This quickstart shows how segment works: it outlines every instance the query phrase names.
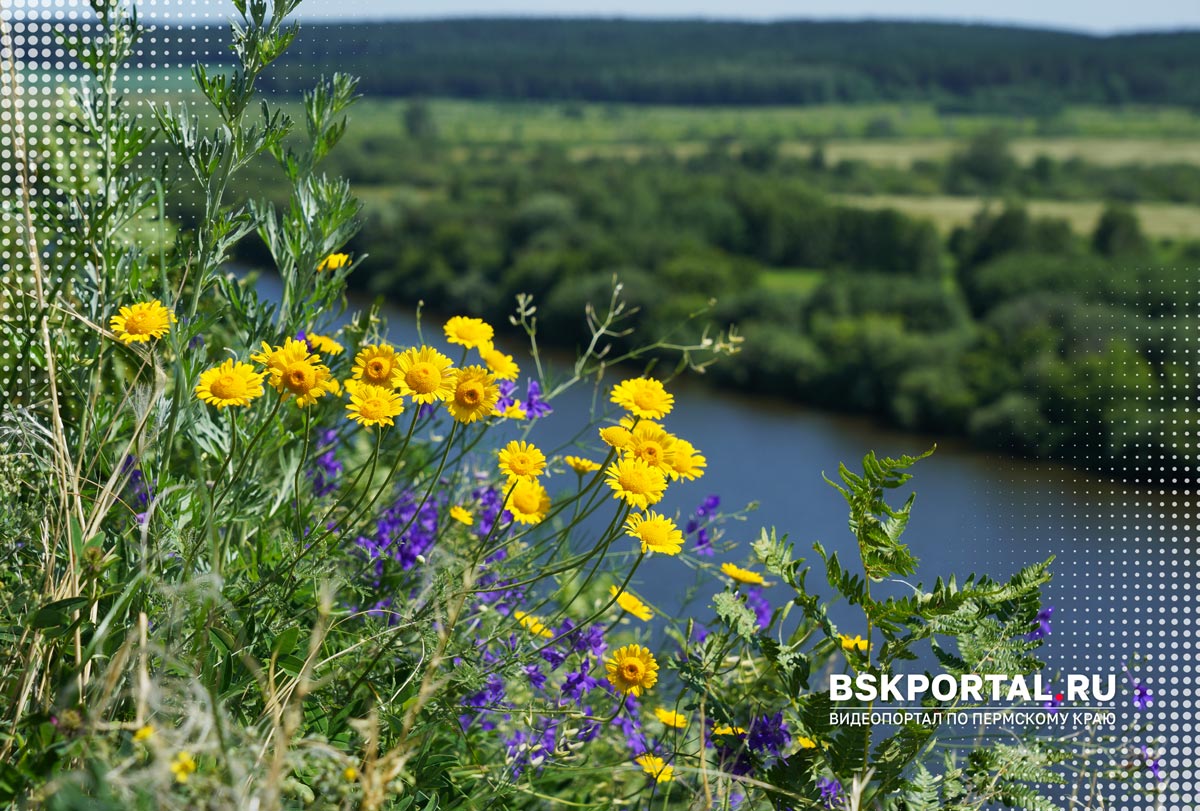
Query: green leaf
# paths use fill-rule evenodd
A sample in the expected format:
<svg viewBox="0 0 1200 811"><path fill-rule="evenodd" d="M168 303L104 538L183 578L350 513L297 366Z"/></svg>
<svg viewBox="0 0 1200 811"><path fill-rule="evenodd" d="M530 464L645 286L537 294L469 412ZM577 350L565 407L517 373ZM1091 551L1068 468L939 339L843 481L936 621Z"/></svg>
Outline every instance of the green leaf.
<svg viewBox="0 0 1200 811"><path fill-rule="evenodd" d="M292 627L287 629L273 639L271 649L272 653L279 656L285 656L291 653L294 649L298 640L300 631L299 627Z"/></svg>
<svg viewBox="0 0 1200 811"><path fill-rule="evenodd" d="M88 604L89 600L85 597L72 597L52 602L38 609L30 618L29 627L35 629L61 628L70 625L73 621L70 616L74 611Z"/></svg>
<svg viewBox="0 0 1200 811"><path fill-rule="evenodd" d="M755 613L747 606L742 598L729 591L716 594L713 600L715 609L718 616L733 632L744 639L750 639L757 635L758 629Z"/></svg>

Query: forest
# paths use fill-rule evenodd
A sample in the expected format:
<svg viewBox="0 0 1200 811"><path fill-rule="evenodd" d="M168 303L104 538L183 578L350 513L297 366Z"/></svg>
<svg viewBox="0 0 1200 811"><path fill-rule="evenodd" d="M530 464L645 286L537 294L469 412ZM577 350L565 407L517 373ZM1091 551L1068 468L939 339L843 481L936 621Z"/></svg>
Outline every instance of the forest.
<svg viewBox="0 0 1200 811"><path fill-rule="evenodd" d="M369 95L600 101L702 105L762 105L866 102L885 100L933 100L949 111L988 110L1046 115L1066 103L1122 104L1143 103L1200 104L1200 36L1195 33L1144 34L1102 38L1071 33L987 26L890 22L782 22L770 24L729 22L529 19L458 19L306 26L269 83L276 90L297 90L314 70L349 72L362 77L362 90Z"/></svg>
<svg viewBox="0 0 1200 811"><path fill-rule="evenodd" d="M1190 459L1192 451L1168 430L1168 407L1155 399L1191 374L1183 348L1167 339L1173 326L1197 308L1191 268L1200 260L1200 34L1184 32L1105 37L1000 27L895 23L729 23L598 20L452 20L377 24L300 26L294 47L262 81L289 115L304 120L295 92L320 72L362 75L348 135L322 167L349 180L364 203L363 226L349 247L364 263L350 279L360 292L439 312L472 311L504 325L519 292L535 296L543 342L572 351L585 339L584 306L607 300L615 277L644 316L629 345L661 339L661 325L686 322L679 341L736 323L745 339L739 359L711 372L715 385L806 405L868 415L906 429L967 437L980 446L1134 476L1131 458ZM251 169L241 191L287 200L266 159ZM267 250L252 242L241 246L240 263L267 267ZM200 216L186 205L178 213L184 224Z"/></svg>

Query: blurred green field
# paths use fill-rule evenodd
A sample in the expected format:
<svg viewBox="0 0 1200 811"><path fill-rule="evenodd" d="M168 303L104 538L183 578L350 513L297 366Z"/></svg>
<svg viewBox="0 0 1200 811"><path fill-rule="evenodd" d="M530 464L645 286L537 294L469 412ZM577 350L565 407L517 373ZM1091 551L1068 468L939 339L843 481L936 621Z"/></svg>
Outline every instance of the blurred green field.
<svg viewBox="0 0 1200 811"><path fill-rule="evenodd" d="M971 197L878 195L839 195L837 199L849 205L865 208L895 208L913 216L931 219L942 233L947 233L955 227L968 224L983 207L990 205L997 210L1003 207L1005 201ZM1200 207L1160 203L1139 203L1132 206L1139 218L1143 232L1152 237L1178 239L1200 239ZM1058 218L1068 221L1076 233L1091 233L1104 210L1104 204L1099 201L1028 200L1023 202L1032 216Z"/></svg>
<svg viewBox="0 0 1200 811"><path fill-rule="evenodd" d="M1099 136L1095 137L1071 136L1067 137L1016 137L1008 147L1022 164L1032 163L1040 155L1060 161L1077 159L1103 166L1167 164L1184 163L1200 164L1200 138L1126 137ZM832 141L824 146L827 161L860 160L868 163L906 168L917 160L942 161L963 147L961 140L942 138L919 139ZM807 157L812 151L811 144L787 144L782 150Z"/></svg>
<svg viewBox="0 0 1200 811"><path fill-rule="evenodd" d="M997 128L1010 136L1013 155L1026 165L1042 154L1060 161L1076 159L1102 166L1200 163L1200 114L1181 108L1159 107L1102 108L1070 107L1049 120L995 115L950 115L927 104L822 105L799 107L683 107L604 104L465 101L440 99L426 102L441 141L460 148L454 153L462 160L471 154L488 157L549 145L562 146L573 159L634 159L665 152L682 159L696 157L723 140L734 150L739 144L776 142L782 155L807 158L819 141L829 162L857 160L876 165L906 168L916 161L943 161L960 149L965 139ZM355 108L353 137L365 140L394 136L402 129L407 100L367 98Z"/></svg>
<svg viewBox="0 0 1200 811"><path fill-rule="evenodd" d="M1068 107L1052 118L942 113L932 104L872 104L777 107L688 107L618 104L497 102L436 99L428 102L442 138L456 143L481 144L510 142L571 144L672 143L718 139L791 140L885 138L963 138L998 127L1011 135L1037 138L1200 139L1200 114L1179 107ZM358 106L356 127L365 134L390 131L398 125L408 102L402 99L366 99Z"/></svg>

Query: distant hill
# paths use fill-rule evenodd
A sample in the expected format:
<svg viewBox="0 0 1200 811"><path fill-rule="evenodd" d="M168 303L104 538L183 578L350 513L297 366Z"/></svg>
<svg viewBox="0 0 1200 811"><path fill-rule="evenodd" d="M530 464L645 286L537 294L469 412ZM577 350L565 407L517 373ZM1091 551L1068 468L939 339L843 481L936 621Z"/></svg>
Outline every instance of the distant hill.
<svg viewBox="0 0 1200 811"><path fill-rule="evenodd" d="M453 20L304 25L283 67L269 81L276 90L292 90L308 85L315 73L339 70L362 76L362 91L372 95L697 104L802 104L891 100L929 100L952 109L1041 113L1066 103L1116 104L1145 103L1200 106L1200 32L1156 33L1102 37L1074 33L994 26L897 22L791 22L761 23L592 19L457 19Z"/></svg>

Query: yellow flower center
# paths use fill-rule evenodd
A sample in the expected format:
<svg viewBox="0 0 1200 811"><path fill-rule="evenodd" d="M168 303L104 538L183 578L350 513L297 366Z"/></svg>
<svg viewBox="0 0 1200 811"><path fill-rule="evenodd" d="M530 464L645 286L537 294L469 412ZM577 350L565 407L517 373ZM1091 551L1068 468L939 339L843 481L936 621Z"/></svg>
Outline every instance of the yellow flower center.
<svg viewBox="0 0 1200 811"><path fill-rule="evenodd" d="M292 364L287 369L283 377L284 385L295 394L306 394L316 386L317 378L316 369L309 363L305 361Z"/></svg>
<svg viewBox="0 0 1200 811"><path fill-rule="evenodd" d="M642 444L637 451L637 455L650 465L654 466L658 465L661 460L663 454L661 446L657 443L652 441L647 441Z"/></svg>
<svg viewBox="0 0 1200 811"><path fill-rule="evenodd" d="M639 408L648 411L657 409L661 404L659 398L654 391L648 388L641 388L633 394L632 399Z"/></svg>
<svg viewBox="0 0 1200 811"><path fill-rule="evenodd" d="M642 539L648 546L664 545L667 540L667 529L664 525L654 522L643 522L638 529Z"/></svg>
<svg viewBox="0 0 1200 811"><path fill-rule="evenodd" d="M209 387L212 394L221 399L235 399L245 395L245 388L244 381L236 375L231 373L227 373L219 376Z"/></svg>
<svg viewBox="0 0 1200 811"><path fill-rule="evenodd" d="M441 381L441 374L435 365L428 362L420 362L412 366L405 375L405 381L409 388L419 394L426 394L436 391Z"/></svg>
<svg viewBox="0 0 1200 811"><path fill-rule="evenodd" d="M376 421L388 416L388 401L381 397L374 396L370 396L359 400L358 411L363 418Z"/></svg>
<svg viewBox="0 0 1200 811"><path fill-rule="evenodd" d="M125 319L125 332L132 334L149 334L155 327L152 311L144 310L135 310Z"/></svg>
<svg viewBox="0 0 1200 811"><path fill-rule="evenodd" d="M651 490L651 484L650 477L641 469L634 467L623 469L619 479L622 489L628 492L641 495L648 494Z"/></svg>
<svg viewBox="0 0 1200 811"><path fill-rule="evenodd" d="M529 488L515 491L512 498L512 503L522 514L535 514L539 512L540 508L540 494L533 488Z"/></svg>
<svg viewBox="0 0 1200 811"><path fill-rule="evenodd" d="M380 358L374 358L367 362L364 369L366 377L375 383L383 385L390 382L391 365L386 359Z"/></svg>
<svg viewBox="0 0 1200 811"><path fill-rule="evenodd" d="M628 658L621 663L620 670L622 677L627 681L633 683L639 683L642 679L645 673L645 669L641 661L635 658Z"/></svg>
<svg viewBox="0 0 1200 811"><path fill-rule="evenodd" d="M459 326L455 333L458 339L467 343L476 342L483 338L483 331L478 325L472 324L465 324Z"/></svg>
<svg viewBox="0 0 1200 811"><path fill-rule="evenodd" d="M484 387L479 381L470 381L462 384L458 387L456 394L456 399L458 403L465 406L472 407L479 405L484 399Z"/></svg>
<svg viewBox="0 0 1200 811"><path fill-rule="evenodd" d="M534 465L532 457L527 452L516 452L509 455L508 460L508 465L513 474L518 475L530 475L533 471Z"/></svg>

